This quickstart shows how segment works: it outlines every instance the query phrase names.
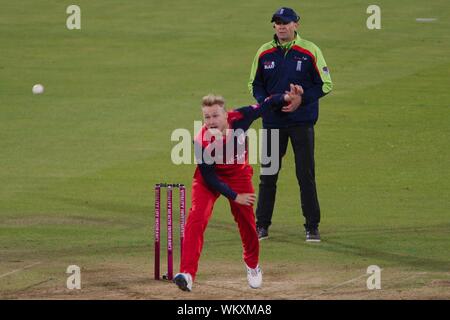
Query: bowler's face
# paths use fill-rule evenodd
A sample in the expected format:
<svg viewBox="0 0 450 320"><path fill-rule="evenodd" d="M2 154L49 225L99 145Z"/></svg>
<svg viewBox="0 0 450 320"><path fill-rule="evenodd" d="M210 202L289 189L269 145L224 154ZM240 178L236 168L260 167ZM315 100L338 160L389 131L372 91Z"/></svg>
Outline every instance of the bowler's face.
<svg viewBox="0 0 450 320"><path fill-rule="evenodd" d="M295 32L298 27L298 23L294 22L285 23L279 20L274 22L274 27L278 38L281 43L285 43L294 40L295 36Z"/></svg>
<svg viewBox="0 0 450 320"><path fill-rule="evenodd" d="M216 129L222 132L228 127L227 117L228 115L224 108L217 104L212 106L202 107L203 118L205 124L208 129Z"/></svg>

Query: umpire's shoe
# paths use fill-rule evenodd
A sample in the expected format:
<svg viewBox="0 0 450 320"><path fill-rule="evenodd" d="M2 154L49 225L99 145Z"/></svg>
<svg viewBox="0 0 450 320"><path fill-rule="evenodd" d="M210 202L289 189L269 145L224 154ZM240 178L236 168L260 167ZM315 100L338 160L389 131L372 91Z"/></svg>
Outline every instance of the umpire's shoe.
<svg viewBox="0 0 450 320"><path fill-rule="evenodd" d="M174 278L173 281L181 290L186 291L192 291L192 285L193 283L191 274L187 273L177 273Z"/></svg>
<svg viewBox="0 0 450 320"><path fill-rule="evenodd" d="M306 235L306 242L321 242L320 234L318 228L316 227L314 228L309 228L305 229Z"/></svg>
<svg viewBox="0 0 450 320"><path fill-rule="evenodd" d="M260 240L268 239L269 235L268 232L268 228L263 227L259 226L257 226L257 232L259 241Z"/></svg>

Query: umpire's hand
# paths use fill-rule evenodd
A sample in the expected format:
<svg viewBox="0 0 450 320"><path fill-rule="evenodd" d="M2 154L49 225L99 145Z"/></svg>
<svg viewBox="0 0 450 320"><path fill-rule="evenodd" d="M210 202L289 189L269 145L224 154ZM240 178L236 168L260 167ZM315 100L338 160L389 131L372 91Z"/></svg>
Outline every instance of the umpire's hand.
<svg viewBox="0 0 450 320"><path fill-rule="evenodd" d="M296 85L290 84L290 91L286 91L285 93L285 97L284 97L286 102L289 102L289 104L281 109L284 112L294 112L300 105L302 101L302 97L301 96L304 92L302 87L300 85Z"/></svg>

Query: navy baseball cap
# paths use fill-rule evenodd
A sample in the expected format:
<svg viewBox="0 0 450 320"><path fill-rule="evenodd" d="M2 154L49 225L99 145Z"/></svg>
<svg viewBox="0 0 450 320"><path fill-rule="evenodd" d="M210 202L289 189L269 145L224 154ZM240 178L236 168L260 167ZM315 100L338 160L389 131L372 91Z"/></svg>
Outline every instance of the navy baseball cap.
<svg viewBox="0 0 450 320"><path fill-rule="evenodd" d="M272 17L271 22L273 22L277 20L280 20L287 23L293 22L297 22L301 19L300 18L294 10L290 8L286 7L282 7L275 12Z"/></svg>

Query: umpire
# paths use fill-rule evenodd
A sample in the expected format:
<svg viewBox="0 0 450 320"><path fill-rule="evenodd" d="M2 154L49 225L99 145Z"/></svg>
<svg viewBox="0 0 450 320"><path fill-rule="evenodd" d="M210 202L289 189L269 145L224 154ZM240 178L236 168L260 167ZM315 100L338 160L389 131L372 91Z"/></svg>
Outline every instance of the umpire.
<svg viewBox="0 0 450 320"><path fill-rule="evenodd" d="M292 145L295 157L296 174L300 190L300 198L302 211L305 218L305 224L306 242L320 242L319 228L320 210L316 189L314 155L314 126L318 119L319 99L332 90L332 83L328 68L320 49L313 43L301 38L297 31L300 18L294 10L283 6L274 13L271 20L275 33L273 40L261 46L257 52L252 65L249 84L249 88L259 104L272 95L282 93L290 90L290 83L301 86L303 90L300 104L285 107L280 111L267 112L263 117L263 128L268 130L267 139L263 144L263 152L271 149L270 144L279 142L279 169L276 174L268 175L261 174L256 215L258 236L260 240L268 238L268 229L271 224L276 194L276 186L282 158L286 152L289 138ZM270 141L270 130L279 129L279 141Z"/></svg>

